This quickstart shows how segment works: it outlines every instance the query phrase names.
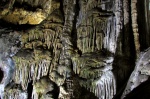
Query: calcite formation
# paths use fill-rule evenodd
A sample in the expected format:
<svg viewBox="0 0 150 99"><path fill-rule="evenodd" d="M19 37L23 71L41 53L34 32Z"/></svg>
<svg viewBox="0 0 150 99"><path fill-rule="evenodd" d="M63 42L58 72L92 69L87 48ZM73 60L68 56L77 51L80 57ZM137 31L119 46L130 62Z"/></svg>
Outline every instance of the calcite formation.
<svg viewBox="0 0 150 99"><path fill-rule="evenodd" d="M149 24L148 19L149 12L148 5L149 0L140 1L136 0L1 0L0 3L0 99L121 99L130 97L139 86L144 83L147 82L150 74L149 69L149 55L150 51L149 46L149 33L148 28ZM140 19L142 11L138 8L141 3L141 8L145 10L145 18ZM144 20L145 27L140 27ZM141 33L141 30L147 31Z"/></svg>
<svg viewBox="0 0 150 99"><path fill-rule="evenodd" d="M80 57L73 58L73 72L74 70L75 74L78 74L80 78L79 79L79 84L84 87L90 90L90 92L92 92L100 99L112 99L113 97L116 93L116 83L115 78L113 74L112 69L113 56L111 54L109 55L105 54L106 52L104 51L102 52L92 53L88 54L84 54Z"/></svg>

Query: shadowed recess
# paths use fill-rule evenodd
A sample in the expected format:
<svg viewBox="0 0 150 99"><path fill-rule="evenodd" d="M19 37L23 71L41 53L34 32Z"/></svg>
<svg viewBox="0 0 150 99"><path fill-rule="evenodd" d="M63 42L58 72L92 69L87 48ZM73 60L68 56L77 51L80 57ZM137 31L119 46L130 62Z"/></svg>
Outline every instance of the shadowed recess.
<svg viewBox="0 0 150 99"><path fill-rule="evenodd" d="M0 67L0 83L2 80L4 75L2 70L1 69Z"/></svg>

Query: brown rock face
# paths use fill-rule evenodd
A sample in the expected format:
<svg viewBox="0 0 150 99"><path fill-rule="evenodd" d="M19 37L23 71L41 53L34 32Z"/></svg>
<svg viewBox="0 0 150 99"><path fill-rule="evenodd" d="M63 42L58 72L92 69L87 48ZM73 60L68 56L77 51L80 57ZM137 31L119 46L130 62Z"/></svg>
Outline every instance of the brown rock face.
<svg viewBox="0 0 150 99"><path fill-rule="evenodd" d="M28 24L35 25L39 24L44 20L46 19L48 15L52 12L51 9L51 0L35 0L37 1L33 0L30 1L26 0L10 0L8 4L6 3L7 8L4 8L1 12L0 14L2 19L11 23L16 24ZM34 11L30 10L29 11L30 7L33 7ZM26 8L24 7L23 7L25 4ZM4 3L4 1L1 2ZM21 7L22 5L22 8L19 7Z"/></svg>

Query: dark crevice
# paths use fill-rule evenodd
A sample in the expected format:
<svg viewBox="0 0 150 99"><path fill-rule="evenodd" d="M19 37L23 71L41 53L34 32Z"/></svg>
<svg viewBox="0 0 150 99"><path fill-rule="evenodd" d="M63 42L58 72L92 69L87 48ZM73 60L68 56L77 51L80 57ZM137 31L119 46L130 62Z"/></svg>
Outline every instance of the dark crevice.
<svg viewBox="0 0 150 99"><path fill-rule="evenodd" d="M116 75L117 81L117 93L113 99L120 99L121 96L125 88L129 78L133 70L134 70L136 58L135 48L134 39L132 28L131 7L132 6L129 6L129 13L128 11L129 15L129 23L128 23L123 26L123 30L122 30L123 32L120 37L121 37L122 47L121 46L122 52L122 56L118 55L115 55L114 61L113 64L114 74ZM119 78L124 74L121 74L121 72L118 71L123 71L122 73L125 72L124 78ZM129 4L129 5L131 5L131 0L128 0ZM122 65L119 64L122 63ZM117 51L118 53L118 50Z"/></svg>
<svg viewBox="0 0 150 99"><path fill-rule="evenodd" d="M34 81L30 81L28 84L27 91L28 95L28 99L32 99L32 97L33 85L32 86L33 82Z"/></svg>
<svg viewBox="0 0 150 99"><path fill-rule="evenodd" d="M22 8L28 11L30 11L35 12L37 9L38 8L42 9L42 7L40 6L33 7L33 6L27 3L23 3L21 4L17 2L15 2L13 6L15 9L15 7L18 8Z"/></svg>
<svg viewBox="0 0 150 99"><path fill-rule="evenodd" d="M73 87L74 85L73 90L74 90L73 95L74 97L71 99L98 99L98 96L97 98L93 92L91 92L85 88L81 86L79 82L82 81L87 82L87 79L82 78L77 75L74 75L73 78Z"/></svg>
<svg viewBox="0 0 150 99"><path fill-rule="evenodd" d="M130 92L124 99L150 99L149 94L150 96L150 77L148 80L144 82L134 89L132 89L134 90Z"/></svg>
<svg viewBox="0 0 150 99"><path fill-rule="evenodd" d="M3 71L2 71L0 67L0 82L2 82L4 75Z"/></svg>
<svg viewBox="0 0 150 99"><path fill-rule="evenodd" d="M8 8L8 6L12 0L0 0L0 10L2 10L6 8Z"/></svg>
<svg viewBox="0 0 150 99"><path fill-rule="evenodd" d="M75 10L75 14L73 22L73 26L72 29L73 27L71 35L72 39L72 42L74 46L73 46L76 50L77 48L79 52L80 55L82 53L78 48L77 45L77 30L76 25L79 14L80 8L79 4L79 0L76 0Z"/></svg>
<svg viewBox="0 0 150 99"><path fill-rule="evenodd" d="M60 0L60 6L59 10L61 11L63 18L64 21L65 19L63 8L63 1L65 0Z"/></svg>
<svg viewBox="0 0 150 99"><path fill-rule="evenodd" d="M35 25L23 24L21 25L17 24L13 24L5 21L1 19L0 20L0 28L11 30L20 32L18 31L24 31L28 30L33 29L37 26Z"/></svg>
<svg viewBox="0 0 150 99"><path fill-rule="evenodd" d="M149 6L149 0L138 0L137 5L137 9L138 17L137 15L138 19L138 26L139 34L140 46L140 50L143 51L149 47L150 45L149 40L150 42L150 36L149 31L150 33L149 28L149 8L148 10ZM146 14L147 11L147 16Z"/></svg>

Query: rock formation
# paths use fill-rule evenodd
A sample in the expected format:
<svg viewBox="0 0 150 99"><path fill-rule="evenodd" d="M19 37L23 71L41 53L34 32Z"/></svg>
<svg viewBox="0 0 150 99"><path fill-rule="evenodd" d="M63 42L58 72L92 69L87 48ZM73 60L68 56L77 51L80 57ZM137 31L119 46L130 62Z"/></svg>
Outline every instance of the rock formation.
<svg viewBox="0 0 150 99"><path fill-rule="evenodd" d="M148 17L150 16L149 9L150 0L81 0L1 0L0 3L0 99L112 99L135 98L139 91L150 88L148 83L149 81L149 65L150 41L149 24L150 22ZM141 97L147 96L141 92Z"/></svg>

